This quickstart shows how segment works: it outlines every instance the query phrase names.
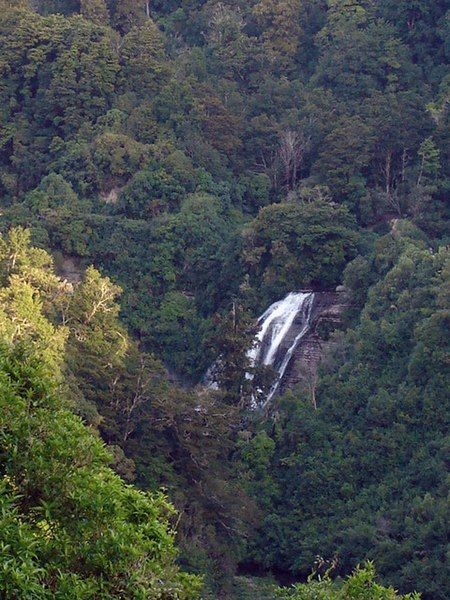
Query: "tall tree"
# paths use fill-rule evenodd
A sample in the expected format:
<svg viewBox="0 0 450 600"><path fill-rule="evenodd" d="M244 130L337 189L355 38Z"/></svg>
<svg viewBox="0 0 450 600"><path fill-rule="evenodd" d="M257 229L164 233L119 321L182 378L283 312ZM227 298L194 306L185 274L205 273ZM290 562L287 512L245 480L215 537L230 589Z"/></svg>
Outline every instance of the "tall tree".
<svg viewBox="0 0 450 600"><path fill-rule="evenodd" d="M121 59L123 82L126 87L143 96L150 97L155 95L168 77L168 66L164 51L163 39L160 31L151 19L147 19L141 26L135 27L124 37L121 47Z"/></svg>
<svg viewBox="0 0 450 600"><path fill-rule="evenodd" d="M274 2L271 0L261 0L253 7L253 13L255 18L261 29L261 38L273 68L279 72L291 70L295 67L295 61L302 33L300 20L301 4L300 0L283 0L279 2Z"/></svg>
<svg viewBox="0 0 450 600"><path fill-rule="evenodd" d="M252 371L252 365L248 353L254 342L258 327L257 323L245 309L235 301L232 305L231 310L223 316L216 319L214 334L210 341L211 346L218 358L215 363L211 375L225 395L225 400L231 404L246 407L251 406L252 396L252 380L249 376Z"/></svg>

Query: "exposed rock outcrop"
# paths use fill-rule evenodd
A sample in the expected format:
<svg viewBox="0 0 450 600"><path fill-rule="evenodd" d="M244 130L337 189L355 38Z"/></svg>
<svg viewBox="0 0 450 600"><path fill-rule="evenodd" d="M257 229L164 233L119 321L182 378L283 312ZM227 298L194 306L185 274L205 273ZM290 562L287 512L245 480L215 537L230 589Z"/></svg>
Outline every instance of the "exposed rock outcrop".
<svg viewBox="0 0 450 600"><path fill-rule="evenodd" d="M78 284L82 280L83 270L81 265L81 261L79 258L67 255L63 255L57 262L56 266L59 275L64 279L73 284Z"/></svg>
<svg viewBox="0 0 450 600"><path fill-rule="evenodd" d="M305 383L312 388L317 377L317 371L325 351L328 351L333 343L329 335L340 323L342 314L349 303L348 293L341 287L335 292L315 292L309 330L300 341L293 354L280 385L279 391L284 392L301 382Z"/></svg>
<svg viewBox="0 0 450 600"><path fill-rule="evenodd" d="M101 200L107 204L114 205L118 203L121 190L121 188L117 187L112 187L110 190L106 191L102 191L99 195Z"/></svg>

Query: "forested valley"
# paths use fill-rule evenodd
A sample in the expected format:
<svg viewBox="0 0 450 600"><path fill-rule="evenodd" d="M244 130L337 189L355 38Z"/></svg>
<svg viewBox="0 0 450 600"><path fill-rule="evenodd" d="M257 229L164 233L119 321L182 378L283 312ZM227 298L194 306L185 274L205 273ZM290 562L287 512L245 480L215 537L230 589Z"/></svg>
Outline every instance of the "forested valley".
<svg viewBox="0 0 450 600"><path fill-rule="evenodd" d="M0 596L5 599L304 600L446 600L450 597L449 504L449 213L450 4L441 0L0 0ZM281 368L251 359L265 319L291 293L343 299L331 320L316 320L305 300L303 317L315 340L313 370L290 364L292 345ZM290 368L297 370L283 387L274 382Z"/></svg>

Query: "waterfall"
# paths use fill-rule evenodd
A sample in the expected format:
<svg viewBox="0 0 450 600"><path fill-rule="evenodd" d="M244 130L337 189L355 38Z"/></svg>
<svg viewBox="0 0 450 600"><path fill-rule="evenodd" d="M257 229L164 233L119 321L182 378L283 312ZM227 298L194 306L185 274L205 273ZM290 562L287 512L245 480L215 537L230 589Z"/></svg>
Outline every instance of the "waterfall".
<svg viewBox="0 0 450 600"><path fill-rule="evenodd" d="M275 303L268 308L258 320L261 328L257 336L255 346L249 351L248 355L254 367L263 366L272 366L277 374L277 378L268 395L265 404L269 402L277 391L292 357L301 340L310 329L312 309L315 295L311 292L289 293L283 300Z"/></svg>
<svg viewBox="0 0 450 600"><path fill-rule="evenodd" d="M303 338L310 330L312 313L315 297L314 292L299 292L289 294L283 299L271 305L261 316L258 320L260 327L253 347L247 353L252 367L265 366L271 366L275 370L276 379L263 405L264 406L273 398L281 383L294 353ZM206 374L204 379L205 385L211 389L219 389L214 377L214 365L212 365ZM247 374L248 379L253 379L253 374ZM255 400L254 407L258 405Z"/></svg>

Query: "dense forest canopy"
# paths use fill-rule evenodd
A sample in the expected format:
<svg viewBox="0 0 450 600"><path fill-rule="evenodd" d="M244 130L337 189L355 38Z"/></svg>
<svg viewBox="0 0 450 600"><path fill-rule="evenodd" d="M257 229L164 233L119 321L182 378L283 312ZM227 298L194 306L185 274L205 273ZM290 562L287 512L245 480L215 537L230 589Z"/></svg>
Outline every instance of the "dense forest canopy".
<svg viewBox="0 0 450 600"><path fill-rule="evenodd" d="M6 598L195 598L201 591L203 598L392 598L418 590L425 600L449 598L448 525L449 154L450 8L447 0L14 0L0 0L0 378L2 413L0 424L1 526L0 588ZM265 415L251 409L254 399L269 389L275 373L252 366L248 354L258 329L257 317L273 302L296 290L334 291L339 285L351 299L334 330L325 332L333 350L323 353L312 406L308 388L301 384L277 397ZM276 591L271 581L246 580L253 574L302 583ZM220 390L206 389L201 382L212 364Z"/></svg>

